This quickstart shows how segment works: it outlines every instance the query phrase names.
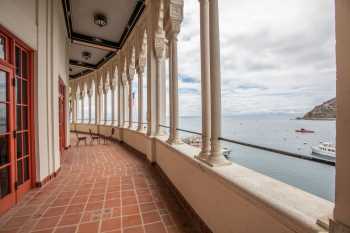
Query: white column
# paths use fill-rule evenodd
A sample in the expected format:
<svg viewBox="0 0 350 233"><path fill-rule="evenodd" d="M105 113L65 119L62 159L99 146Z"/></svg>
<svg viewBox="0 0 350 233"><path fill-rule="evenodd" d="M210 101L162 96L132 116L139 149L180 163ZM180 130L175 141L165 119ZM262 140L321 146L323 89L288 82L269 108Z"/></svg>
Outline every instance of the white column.
<svg viewBox="0 0 350 233"><path fill-rule="evenodd" d="M132 80L130 77L128 80L128 89L129 87L128 95L129 117L129 124L128 128L130 128L131 129L133 125L133 117L132 100Z"/></svg>
<svg viewBox="0 0 350 233"><path fill-rule="evenodd" d="M167 125L166 112L166 104L167 106L166 99L167 92L166 87L166 65L165 56L162 60L161 67L161 77L162 77L161 81L161 85L160 90L161 88L160 95L161 103L161 107L160 112L161 110L160 123L162 125ZM165 134L165 129L161 128L161 133Z"/></svg>
<svg viewBox="0 0 350 233"><path fill-rule="evenodd" d="M162 101L164 101L164 99L162 99L162 90L161 90L164 77L163 74L163 66L164 56L165 36L164 31L160 28L158 28L158 30L155 36L155 46L156 68L156 90L155 88L156 94L156 106L155 111L156 109L155 124L155 135L158 136L162 134L161 126L160 126L162 118Z"/></svg>
<svg viewBox="0 0 350 233"><path fill-rule="evenodd" d="M128 94L129 90L128 85L128 81L125 81L124 88L124 100L123 98L124 102L124 127L127 128L128 128L129 124L128 126L129 116L129 96Z"/></svg>
<svg viewBox="0 0 350 233"><path fill-rule="evenodd" d="M104 93L102 88L101 88L99 96L99 124L103 124L104 120Z"/></svg>
<svg viewBox="0 0 350 233"><path fill-rule="evenodd" d="M85 101L84 95L86 94L82 93L80 97L81 99L81 123L84 123L84 117L85 119L84 112L84 101L85 103L84 99Z"/></svg>
<svg viewBox="0 0 350 233"><path fill-rule="evenodd" d="M137 130L140 131L144 130L143 129L143 93L143 68L139 68L137 69L138 79L138 126Z"/></svg>
<svg viewBox="0 0 350 233"><path fill-rule="evenodd" d="M153 29L151 25L149 25L148 31L151 32L147 34L147 89L147 135L152 137L153 135L154 137L155 127L155 101L156 103L155 96L156 96L155 92L156 86L155 82L156 78L155 73L156 75L156 62L154 50L154 36Z"/></svg>
<svg viewBox="0 0 350 233"><path fill-rule="evenodd" d="M104 91L104 123L106 126L107 122L107 108L109 107L108 105L107 96L108 98L107 92L108 94L108 89Z"/></svg>
<svg viewBox="0 0 350 233"><path fill-rule="evenodd" d="M92 95L92 91L89 91L88 94L88 115L89 113L88 118L88 122L89 124L93 123L91 122L92 114L92 110L91 112L92 106L92 100L91 102Z"/></svg>
<svg viewBox="0 0 350 233"><path fill-rule="evenodd" d="M334 219L330 223L330 233L350 233L350 161L349 150L350 126L349 122L350 116L350 62L349 58L350 50L350 33L349 29L350 13L350 2L347 0L335 0L336 44L336 66L337 70L336 93L337 108L336 137L336 181Z"/></svg>
<svg viewBox="0 0 350 233"><path fill-rule="evenodd" d="M77 102L76 98L72 98L72 120L73 124L77 123ZM75 96L77 95L72 95Z"/></svg>
<svg viewBox="0 0 350 233"><path fill-rule="evenodd" d="M210 106L210 53L209 28L209 0L199 0L200 6L200 30L201 52L201 87L202 109L202 146L201 151L198 157L201 159L207 159L210 152L210 142L211 126L210 121L211 117Z"/></svg>
<svg viewBox="0 0 350 233"><path fill-rule="evenodd" d="M122 127L122 92L123 92L122 88L123 88L121 80L121 76L119 76L118 83L118 127Z"/></svg>
<svg viewBox="0 0 350 233"><path fill-rule="evenodd" d="M161 94L162 72L162 62L163 58L161 56L157 56L156 61L156 116L155 131L155 135L159 136L160 134L161 136L161 126L160 128L161 120Z"/></svg>
<svg viewBox="0 0 350 233"><path fill-rule="evenodd" d="M172 141L171 126L172 128L173 122L173 116L174 118L173 109L173 90L172 73L172 67L171 63L172 63L171 51L171 47L170 43L168 43L169 49L168 47L169 53L169 89L169 125L170 127L169 132L169 136L168 143L171 143Z"/></svg>
<svg viewBox="0 0 350 233"><path fill-rule="evenodd" d="M111 86L111 106L112 120L111 125L114 125L115 123L115 88L116 90L115 86Z"/></svg>
<svg viewBox="0 0 350 233"><path fill-rule="evenodd" d="M223 155L221 149L219 137L221 136L221 82L220 59L220 50L219 27L219 17L218 0L209 0L209 9L210 43L210 83L211 89L210 93L211 97L211 151L210 155L208 159L208 164L212 166L218 166L230 164L231 162L226 159Z"/></svg>
<svg viewBox="0 0 350 233"><path fill-rule="evenodd" d="M100 120L100 103L99 98L100 100L100 94L99 89L96 85L95 92L95 122L93 123L98 124L99 124Z"/></svg>
<svg viewBox="0 0 350 233"><path fill-rule="evenodd" d="M178 72L177 51L177 33L172 33L171 32L169 44L170 43L170 58L171 82L171 87L168 87L172 89L170 101L171 114L170 131L170 135L168 141L168 143L173 144L178 144L182 143L177 131L179 118L178 105Z"/></svg>
<svg viewBox="0 0 350 233"><path fill-rule="evenodd" d="M121 126L122 128L125 127L125 110L126 112L125 103L125 84L123 81L121 91L121 104L120 102L121 106Z"/></svg>

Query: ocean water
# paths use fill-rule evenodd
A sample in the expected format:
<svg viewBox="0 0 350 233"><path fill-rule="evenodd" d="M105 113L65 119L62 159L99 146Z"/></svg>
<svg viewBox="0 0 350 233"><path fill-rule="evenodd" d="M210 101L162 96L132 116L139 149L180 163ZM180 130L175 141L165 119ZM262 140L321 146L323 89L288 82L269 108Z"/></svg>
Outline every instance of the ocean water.
<svg viewBox="0 0 350 233"><path fill-rule="evenodd" d="M321 142L328 142L335 143L336 129L336 121L317 121L295 120L296 115L280 114L270 115L265 114L261 115L251 115L222 117L222 136L227 138L249 143L301 154L311 156L311 147L316 146ZM319 163L286 156L276 153L266 151L235 144L223 142L224 147L231 149L232 161L246 167L291 185L323 198L328 200L334 202L335 190L335 167ZM180 128L194 131L201 132L201 117L180 117ZM304 128L314 130L316 133L296 133L294 129ZM181 133L182 138L191 135L186 133Z"/></svg>

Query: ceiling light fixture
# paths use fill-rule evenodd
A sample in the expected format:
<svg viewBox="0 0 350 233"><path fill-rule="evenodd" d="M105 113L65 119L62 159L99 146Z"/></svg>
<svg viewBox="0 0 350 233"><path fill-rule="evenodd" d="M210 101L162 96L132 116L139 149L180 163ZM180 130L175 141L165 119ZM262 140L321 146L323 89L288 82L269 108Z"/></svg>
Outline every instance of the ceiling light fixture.
<svg viewBox="0 0 350 233"><path fill-rule="evenodd" d="M91 57L91 53L87 51L83 51L85 52L82 52L82 56L86 61L90 59Z"/></svg>
<svg viewBox="0 0 350 233"><path fill-rule="evenodd" d="M94 22L97 26L102 27L106 26L107 24L107 19L105 15L101 14L95 14L94 17Z"/></svg>

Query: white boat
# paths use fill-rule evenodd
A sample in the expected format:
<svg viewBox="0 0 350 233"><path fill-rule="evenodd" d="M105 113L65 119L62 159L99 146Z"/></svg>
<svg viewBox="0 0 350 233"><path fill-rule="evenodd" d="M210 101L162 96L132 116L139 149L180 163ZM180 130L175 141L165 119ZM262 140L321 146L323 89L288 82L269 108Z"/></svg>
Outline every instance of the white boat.
<svg viewBox="0 0 350 233"><path fill-rule="evenodd" d="M317 146L312 147L312 153L316 155L320 155L320 156L325 158L328 159L334 160L336 156L336 149L335 145L327 142L321 142L321 144Z"/></svg>

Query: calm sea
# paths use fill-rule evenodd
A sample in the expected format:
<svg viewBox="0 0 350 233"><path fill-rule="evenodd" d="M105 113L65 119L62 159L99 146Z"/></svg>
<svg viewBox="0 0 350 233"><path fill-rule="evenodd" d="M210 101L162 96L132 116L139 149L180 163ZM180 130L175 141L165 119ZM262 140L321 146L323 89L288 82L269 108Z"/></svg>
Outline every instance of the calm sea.
<svg viewBox="0 0 350 233"><path fill-rule="evenodd" d="M263 115L253 115L222 117L222 136L227 138L283 150L300 154L311 156L311 147L316 146L321 142L328 142L335 143L336 128L335 121L317 121L295 120L296 115L280 115L282 114L270 115L265 114ZM316 195L330 201L334 201L335 189L335 167L314 162L290 157L279 154L248 147L229 143L224 143L224 147L231 149L232 161L246 167ZM180 128L200 132L201 130L201 117L181 117L180 122ZM316 133L296 133L294 129L303 128L314 130ZM190 134L183 133L182 138Z"/></svg>

